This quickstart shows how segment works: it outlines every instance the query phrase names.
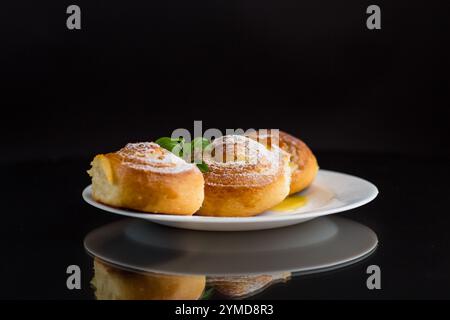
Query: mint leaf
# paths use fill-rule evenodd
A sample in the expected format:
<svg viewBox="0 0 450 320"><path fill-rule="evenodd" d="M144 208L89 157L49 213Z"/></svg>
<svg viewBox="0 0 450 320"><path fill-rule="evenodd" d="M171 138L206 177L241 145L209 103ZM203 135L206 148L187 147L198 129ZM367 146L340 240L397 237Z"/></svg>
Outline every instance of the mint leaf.
<svg viewBox="0 0 450 320"><path fill-rule="evenodd" d="M194 139L193 138L192 144L194 148L200 147L201 145L202 150L206 148L210 143L211 142L207 139L202 137L198 137Z"/></svg>
<svg viewBox="0 0 450 320"><path fill-rule="evenodd" d="M210 141L208 139L200 137L196 138L190 143L185 143L185 138L179 138L175 139L168 137L161 137L155 141L156 144L180 157L183 157L183 150L190 151L190 158L192 158L187 161L193 162L194 151L199 151L201 152L210 145ZM209 171L208 165L203 162L196 165L203 174ZM189 158L189 153L185 155Z"/></svg>
<svg viewBox="0 0 450 320"><path fill-rule="evenodd" d="M197 166L203 174L204 173L205 173L209 171L209 168L207 164L203 162L199 164L197 164Z"/></svg>
<svg viewBox="0 0 450 320"><path fill-rule="evenodd" d="M171 151L182 141L179 139L173 139L169 137L163 137L156 140L155 143L159 145L163 148L169 151Z"/></svg>

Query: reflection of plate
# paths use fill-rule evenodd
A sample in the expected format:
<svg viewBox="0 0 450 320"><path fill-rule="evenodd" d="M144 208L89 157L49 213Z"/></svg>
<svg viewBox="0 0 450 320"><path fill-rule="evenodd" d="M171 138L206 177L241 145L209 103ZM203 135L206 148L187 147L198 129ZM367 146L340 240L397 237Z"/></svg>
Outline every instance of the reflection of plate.
<svg viewBox="0 0 450 320"><path fill-rule="evenodd" d="M226 217L181 216L145 213L111 207L95 201L92 197L90 185L83 192L83 198L90 204L100 209L121 215L144 219L161 224L184 229L219 231L232 231L268 229L297 224L321 216L348 210L364 205L374 199L378 193L377 187L367 181L350 175L324 170L320 170L312 186L300 194L307 198L307 204L296 209L284 212L274 211L267 211L260 215L253 217L242 217L238 218Z"/></svg>
<svg viewBox="0 0 450 320"><path fill-rule="evenodd" d="M173 229L139 220L128 219L107 225L93 231L85 237L85 247L89 253L107 262L132 270L169 274L214 276L264 274L276 272L313 272L331 268L337 268L362 259L374 250L377 244L377 238L373 231L363 225L341 217L323 217L305 223L280 229L260 231L222 233Z"/></svg>

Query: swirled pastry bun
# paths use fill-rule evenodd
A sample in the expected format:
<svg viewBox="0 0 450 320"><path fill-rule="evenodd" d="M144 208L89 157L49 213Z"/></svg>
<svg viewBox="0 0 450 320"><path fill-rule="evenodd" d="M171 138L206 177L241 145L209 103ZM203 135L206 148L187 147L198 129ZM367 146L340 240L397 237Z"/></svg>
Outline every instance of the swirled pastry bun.
<svg viewBox="0 0 450 320"><path fill-rule="evenodd" d="M313 181L317 174L319 167L316 158L308 146L301 140L283 131L279 131L278 139L277 140L274 131L264 129L249 134L248 136L265 145L275 145L282 149L291 155L290 160L290 165L292 172L290 190L290 194L296 193L301 191L308 187Z"/></svg>
<svg viewBox="0 0 450 320"><path fill-rule="evenodd" d="M244 136L236 135L227 135L214 140L204 152L203 161L209 166L209 171L204 174L205 182L205 198L203 204L198 213L206 216L237 217L254 216L274 206L283 200L289 193L290 180L289 155L277 148L270 150L259 143Z"/></svg>
<svg viewBox="0 0 450 320"><path fill-rule="evenodd" d="M203 201L204 195L204 181L202 173L194 164L190 164L154 143L136 143L128 144L117 152L97 155L92 162L92 167L88 172L92 178L92 184L93 198L98 201L111 206L133 209L146 212L182 215L191 215L199 209Z"/></svg>
<svg viewBox="0 0 450 320"><path fill-rule="evenodd" d="M174 275L151 273L142 273L125 270L114 267L95 258L94 263L94 276L91 282L97 300L196 300L200 298L205 288L205 284L206 280L205 276L195 275Z"/></svg>

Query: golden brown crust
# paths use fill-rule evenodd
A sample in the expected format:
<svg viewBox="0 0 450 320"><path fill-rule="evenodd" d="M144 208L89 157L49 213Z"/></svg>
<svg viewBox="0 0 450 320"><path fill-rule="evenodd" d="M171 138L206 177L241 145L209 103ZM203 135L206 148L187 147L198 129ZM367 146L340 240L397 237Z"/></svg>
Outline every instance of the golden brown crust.
<svg viewBox="0 0 450 320"><path fill-rule="evenodd" d="M301 191L308 187L313 181L317 174L319 167L316 158L308 146L301 140L283 131L279 131L279 147L291 155L290 164L292 171L290 190L290 194L296 193ZM268 130L261 130L248 135L249 137L258 141L262 138L267 140L266 135L271 135L270 129Z"/></svg>
<svg viewBox="0 0 450 320"><path fill-rule="evenodd" d="M257 215L281 202L289 193L290 175L290 170L288 166L288 156L280 150L269 150L257 142L243 136L223 136L214 141L211 148L216 151L209 156L204 154L204 161L209 165L209 171L204 175L205 181L205 198L203 204L198 213L199 215L228 217L243 217ZM217 157L223 154L223 158Z"/></svg>
<svg viewBox="0 0 450 320"><path fill-rule="evenodd" d="M95 291L95 295L98 300L196 300L200 298L204 290L206 280L205 276L190 276L168 275L152 273L141 273L123 270L105 263L96 258L94 260L94 276L91 283Z"/></svg>
<svg viewBox="0 0 450 320"><path fill-rule="evenodd" d="M291 180L291 187L290 194L302 191L310 185L316 177L319 167L316 158L309 147L301 140L287 133L280 131L280 147L287 152L291 154L291 162L295 165L293 169Z"/></svg>
<svg viewBox="0 0 450 320"><path fill-rule="evenodd" d="M92 177L93 198L97 201L113 206L133 209L145 212L184 215L191 215L199 209L203 201L204 193L204 180L202 174L195 165L188 163L156 145L151 143L142 144L129 144L118 152L101 155L97 155L92 162L92 168L89 172Z"/></svg>

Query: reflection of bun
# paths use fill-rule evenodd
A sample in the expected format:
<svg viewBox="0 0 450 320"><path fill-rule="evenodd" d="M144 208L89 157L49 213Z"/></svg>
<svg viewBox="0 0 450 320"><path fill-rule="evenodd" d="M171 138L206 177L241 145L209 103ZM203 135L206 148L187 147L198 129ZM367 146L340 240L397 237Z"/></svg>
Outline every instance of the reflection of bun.
<svg viewBox="0 0 450 320"><path fill-rule="evenodd" d="M148 212L187 215L191 215L200 208L204 195L203 187L204 183L202 174L194 164L190 164L154 143L135 143L129 144L118 152L98 155L93 160L92 169L87 172L92 176L92 184L93 198L98 201L112 206L128 208Z"/></svg>
<svg viewBox="0 0 450 320"><path fill-rule="evenodd" d="M179 276L145 273L138 273L119 269L104 263L97 259L94 259L94 277L91 283L95 290L95 295L98 300L196 300L200 298L205 288L205 276Z"/></svg>
<svg viewBox="0 0 450 320"><path fill-rule="evenodd" d="M314 179L318 171L318 164L314 155L308 146L301 140L285 132L279 131L279 147L290 154L291 154L290 164L292 172L290 190L290 194L298 192L304 189L310 185ZM270 145L271 136L274 137L270 130L259 130L248 135L249 137L258 141L267 146L266 141Z"/></svg>
<svg viewBox="0 0 450 320"><path fill-rule="evenodd" d="M215 139L204 154L204 160L210 169L205 175L205 200L198 214L210 216L250 216L258 214L272 207L282 201L289 194L290 170L288 166L289 156L281 150L269 150L259 143L244 136L228 135Z"/></svg>
<svg viewBox="0 0 450 320"><path fill-rule="evenodd" d="M273 284L279 282L285 282L289 280L290 276L290 272L282 272L284 273L279 273L263 275L249 276L212 277L207 277L207 284L214 287L215 290L221 294L229 298L242 298L251 296L256 294Z"/></svg>

